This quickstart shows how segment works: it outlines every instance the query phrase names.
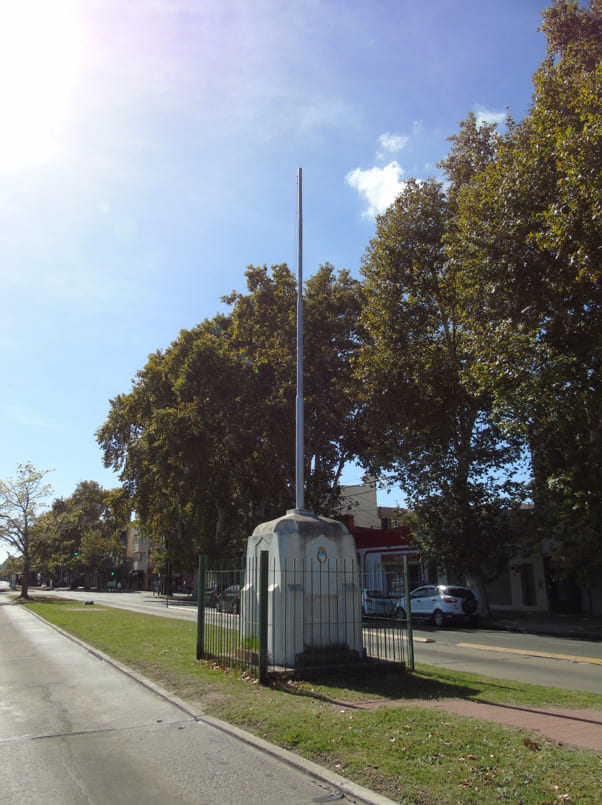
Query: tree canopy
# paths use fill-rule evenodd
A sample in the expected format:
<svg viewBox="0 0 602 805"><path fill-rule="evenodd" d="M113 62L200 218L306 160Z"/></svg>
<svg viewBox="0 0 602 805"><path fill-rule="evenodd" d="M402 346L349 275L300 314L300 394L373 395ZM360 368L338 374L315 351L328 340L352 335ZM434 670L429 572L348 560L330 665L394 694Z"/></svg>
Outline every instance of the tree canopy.
<svg viewBox="0 0 602 805"><path fill-rule="evenodd" d="M470 390L462 380L467 366L479 360L464 337L458 295L458 264L448 259L445 241L455 227L454 193L446 192L443 184L433 180L426 182L409 181L395 203L377 222L376 235L367 249L362 268L366 301L362 321L366 332L359 367L368 418L369 437L368 464L377 475L386 471L390 480L401 485L415 510L415 526L425 557L454 573L471 575L478 579L495 574L511 554L508 533L501 526L503 512L519 501L520 486L507 480L518 457L516 445L504 437L491 415L490 395ZM464 130L474 136L457 140L453 165L473 162L472 148L486 144L491 132L479 132L472 118Z"/></svg>
<svg viewBox="0 0 602 805"><path fill-rule="evenodd" d="M130 520L130 509L122 490L107 491L94 481L79 482L71 497L55 499L48 511L38 518L35 528L36 554L36 568L43 578L59 585L85 577L94 586L104 586L111 573L124 573L125 547L122 536Z"/></svg>
<svg viewBox="0 0 602 805"><path fill-rule="evenodd" d="M409 181L392 207L379 219L363 263L367 304L363 319L367 334L360 364L371 422L369 464L400 482L416 509L416 522L426 553L450 569L474 572L479 567L492 567L513 549L506 538L516 531L526 551L524 528L510 530L502 511L520 500L521 488L511 483L511 472L522 451L528 451L540 537L556 537L555 570L590 582L599 576L600 491L597 475L600 464L601 360L600 279L602 188L602 3L592 0L587 9L574 2L557 0L542 16L548 54L534 77L534 99L526 119L518 124L509 118L503 134L470 116L451 139L451 152L441 164L448 183Z"/></svg>
<svg viewBox="0 0 602 805"><path fill-rule="evenodd" d="M114 398L107 421L97 433L106 464L120 472L138 516L167 547L173 559L177 556L190 565L192 554L202 550L212 557L240 553L242 541L260 521L278 516L294 505L296 333L296 280L286 265L247 268L247 294L234 293L224 299L231 310L186 331L164 352L155 353L137 377L130 393ZM306 284L305 318L307 323L305 346L306 361L305 402L307 429L306 472L309 506L334 508L337 498L337 484L344 464L358 453L358 437L354 426L358 396L351 391L354 381L348 368L357 340L360 284L345 273L324 265Z"/></svg>
<svg viewBox="0 0 602 805"><path fill-rule="evenodd" d="M601 456L601 309L600 260L602 239L602 4L595 0L586 9L573 2L557 1L543 15L543 30L547 37L548 54L534 77L535 92L531 109L524 122L510 125L493 158L462 191L459 202L458 227L449 249L454 260L463 264L462 295L463 318L479 361L470 368L469 382L491 394L495 410L506 431L522 438L530 451L533 481L532 493L542 534L558 538L560 547L556 554L557 571L580 576L583 581L595 579L602 568L597 547L602 513L598 474Z"/></svg>

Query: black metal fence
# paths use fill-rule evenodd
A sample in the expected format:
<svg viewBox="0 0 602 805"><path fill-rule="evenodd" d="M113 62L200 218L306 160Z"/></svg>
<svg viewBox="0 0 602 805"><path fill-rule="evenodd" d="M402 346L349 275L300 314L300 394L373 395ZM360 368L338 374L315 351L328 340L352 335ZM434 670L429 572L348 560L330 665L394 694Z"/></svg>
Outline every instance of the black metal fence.
<svg viewBox="0 0 602 805"><path fill-rule="evenodd" d="M265 681L270 674L292 671L303 673L317 671L366 670L392 664L413 665L411 634L406 620L395 616L393 606L389 616L366 615L362 613L359 567L356 562L332 563L328 561L311 560L279 563L269 561L266 551L257 560L250 558L240 563L208 563L202 556L199 565L197 658L212 659L221 664L248 670Z"/></svg>

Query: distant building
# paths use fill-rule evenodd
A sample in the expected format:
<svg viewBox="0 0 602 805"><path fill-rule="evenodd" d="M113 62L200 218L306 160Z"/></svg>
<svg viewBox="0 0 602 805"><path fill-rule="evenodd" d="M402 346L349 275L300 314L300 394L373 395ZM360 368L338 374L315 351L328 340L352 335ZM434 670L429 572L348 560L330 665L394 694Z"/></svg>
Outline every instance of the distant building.
<svg viewBox="0 0 602 805"><path fill-rule="evenodd" d="M367 589L376 589L391 595L401 596L404 591L404 558L408 565L409 583L410 589L420 585L423 578L423 570L411 530L402 523L402 515L407 511L391 507L381 507L377 506L376 482L369 477L363 485L342 487L343 499L340 507L341 517L355 538L361 576L361 587Z"/></svg>
<svg viewBox="0 0 602 805"><path fill-rule="evenodd" d="M376 589L389 594L397 594L402 587L404 556L408 564L410 590L424 583L467 584L468 580L427 567L420 560L419 550L409 527L403 524L403 516L408 510L377 506L376 481L368 478L363 485L343 487L340 513L355 537L363 588ZM554 553L553 540L545 540L539 549L528 555L516 558L485 588L491 609L502 612L506 611L576 613L602 615L602 583L593 588L581 588L572 580L554 581L551 567Z"/></svg>
<svg viewBox="0 0 602 805"><path fill-rule="evenodd" d="M127 559L130 564L129 581L129 588L135 590L149 590L149 565L150 543L148 538L142 537L138 529L135 524L130 524L126 531L126 537L127 541L126 554Z"/></svg>

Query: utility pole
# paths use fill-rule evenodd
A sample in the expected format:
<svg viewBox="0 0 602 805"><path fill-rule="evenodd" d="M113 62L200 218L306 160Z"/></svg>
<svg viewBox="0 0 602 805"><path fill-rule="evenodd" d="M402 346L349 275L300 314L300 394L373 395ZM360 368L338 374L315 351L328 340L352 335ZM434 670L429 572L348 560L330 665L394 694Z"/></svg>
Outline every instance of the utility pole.
<svg viewBox="0 0 602 805"><path fill-rule="evenodd" d="M297 255L298 267L297 324L297 386L296 409L296 511L304 511L304 425L303 394L303 272L303 230L302 207L302 169L298 168L298 232Z"/></svg>

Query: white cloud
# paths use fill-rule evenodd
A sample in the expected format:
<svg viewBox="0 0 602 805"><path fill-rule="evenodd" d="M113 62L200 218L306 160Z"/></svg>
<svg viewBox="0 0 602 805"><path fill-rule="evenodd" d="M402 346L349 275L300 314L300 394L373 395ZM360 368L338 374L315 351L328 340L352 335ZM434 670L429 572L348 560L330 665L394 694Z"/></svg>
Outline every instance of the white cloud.
<svg viewBox="0 0 602 805"><path fill-rule="evenodd" d="M379 155L385 152L390 153L394 153L403 149L409 143L409 137L405 136L397 135L387 132L379 136Z"/></svg>
<svg viewBox="0 0 602 805"><path fill-rule="evenodd" d="M361 214L367 218L372 218L386 210L393 202L403 189L404 183L401 178L405 171L395 160L381 168L375 167L368 170L354 169L347 174L345 180L348 185L357 191L360 196L368 202L368 208Z"/></svg>
<svg viewBox="0 0 602 805"><path fill-rule="evenodd" d="M476 122L479 127L484 123L501 125L505 122L507 113L505 112L495 112L487 109L481 106L477 106L475 109Z"/></svg>

